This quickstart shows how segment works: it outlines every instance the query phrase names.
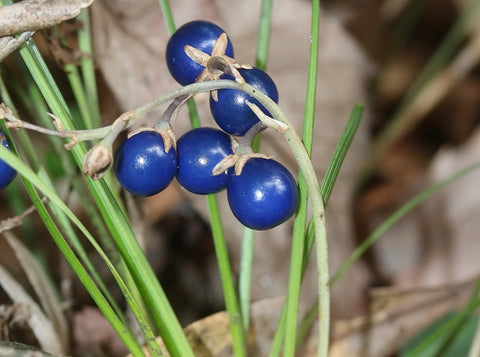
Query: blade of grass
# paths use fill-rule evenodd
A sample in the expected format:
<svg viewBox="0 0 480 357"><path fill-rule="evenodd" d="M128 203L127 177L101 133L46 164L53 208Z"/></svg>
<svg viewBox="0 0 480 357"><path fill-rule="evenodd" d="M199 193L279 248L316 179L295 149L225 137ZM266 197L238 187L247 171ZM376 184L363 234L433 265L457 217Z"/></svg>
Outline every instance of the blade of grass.
<svg viewBox="0 0 480 357"><path fill-rule="evenodd" d="M461 312L457 314L452 318L447 320L421 343L405 355L407 357L421 356L423 352L441 338L445 338L442 344L441 343L437 350L431 353L432 356L442 356L464 323L475 311L480 305L480 301L478 295L480 292L480 277L477 281L467 305L463 308Z"/></svg>
<svg viewBox="0 0 480 357"><path fill-rule="evenodd" d="M426 86L450 60L464 39L468 32L470 26L475 25L473 20L480 10L480 3L476 0L471 0L462 13L457 19L443 40L408 90L388 122L387 126L383 129L377 137L373 146L371 155L367 158L362 179L365 180L371 172L374 164L387 149L393 143L415 124L416 116L404 117L403 113L407 111L415 99L422 91Z"/></svg>
<svg viewBox="0 0 480 357"><path fill-rule="evenodd" d="M284 346L284 356L294 356L296 344L296 335L302 271L305 242L305 227L307 218L308 196L306 184L301 171L298 178L299 194L299 205L294 223L290 270L286 303L286 326ZM313 0L312 4L310 53L309 60L307 87L302 136L303 144L310 157L312 149L315 112L318 59L320 9L320 0ZM319 356L326 356L328 350L329 328L329 294L327 281L328 277L328 258L326 241L322 242L317 242L318 246L319 294L322 302L322 312L319 318L320 327Z"/></svg>
<svg viewBox="0 0 480 357"><path fill-rule="evenodd" d="M12 153L2 146L0 149L0 157L11 166L28 181L43 193L47 197L49 198L50 202L58 207L74 224L85 236L99 254L112 273L126 299L140 326L151 349L153 354L157 356L162 355L160 347L144 317L140 315L138 306L120 275L101 247L87 229L50 186L46 183L28 167L24 164ZM83 271L85 271L82 266Z"/></svg>
<svg viewBox="0 0 480 357"><path fill-rule="evenodd" d="M363 105L357 104L353 109L351 114L344 129L327 168L320 190L323 201L326 208L335 183L350 146L360 123L363 112ZM280 319L278 328L273 340L271 349L270 356L277 356L280 354L281 344L285 333L286 313L286 307L284 306ZM310 255L315 239L313 220L311 219L308 225L306 242L302 270L302 281L304 276L308 262L308 258ZM313 314L308 314L315 317L318 312L318 300L315 304L315 310ZM302 324L300 331L304 330Z"/></svg>
<svg viewBox="0 0 480 357"><path fill-rule="evenodd" d="M232 337L232 342L234 355L238 357L246 355L246 342L245 331L242 324L242 316L238 300L235 289L232 272L229 259L228 251L222 225L216 195L207 195L207 202L210 218L210 222L219 269L220 273L226 308L229 316L229 324ZM168 31L171 35L176 29L170 5L168 0L159 0ZM200 126L200 122L197 109L193 97L187 101L187 106L189 111L191 126L195 128Z"/></svg>
<svg viewBox="0 0 480 357"><path fill-rule="evenodd" d="M17 158L15 154L0 145L0 158L16 169L24 178L24 183L28 193L30 195L39 215L53 239L68 262L99 308L130 351L136 356L144 356L141 348L136 339L124 325L96 285L74 253L64 238L48 212L37 192L33 186L32 179L39 185L43 187L44 191L52 194L50 199L57 197L59 202L63 203L61 199L55 194L51 192L49 187L39 179L37 175Z"/></svg>
<svg viewBox="0 0 480 357"><path fill-rule="evenodd" d="M232 273L226 243L223 232L223 228L218 208L216 195L207 195L207 201L210 211L210 221L219 268L226 307L229 317L230 328L232 335L234 356L246 356L246 343L239 304L236 296Z"/></svg>
<svg viewBox="0 0 480 357"><path fill-rule="evenodd" d="M255 231L244 226L242 238L242 247L240 255L239 282L239 298L244 330L248 331L249 327L251 288L252 273L253 267L254 241ZM269 44L270 40L270 30L272 7L273 0L262 0L261 6L259 26L258 28L255 67L265 71L267 65ZM252 143L252 148L256 153L259 148L261 135L259 134L254 139Z"/></svg>
<svg viewBox="0 0 480 357"><path fill-rule="evenodd" d="M140 246L136 240L130 225L116 199L103 179L98 181L85 179L99 208L100 212L113 236L119 251L132 275L146 304L156 324L160 331L165 344L172 355L191 356L194 355L179 322L171 307L169 302ZM45 63L31 39L20 51L41 91L54 115L59 118L67 130L74 128L71 114ZM86 149L84 143L79 143L72 149L72 153L77 163L81 168Z"/></svg>
<svg viewBox="0 0 480 357"><path fill-rule="evenodd" d="M74 248L93 278L99 286L104 295L123 323L126 323L126 319L121 310L118 306L100 277L79 240L77 235L64 214L53 205L52 209L70 243ZM43 169L39 166L41 161L36 151L33 146L33 142L25 131L18 131L16 144L12 143L11 147L16 147L18 143L22 149L27 152L27 159L30 165L36 172L40 171L40 175L45 182L49 182L52 187L49 177ZM17 115L15 108L4 83L2 77L0 77L0 91L6 105ZM107 239L103 239L104 247L111 247L111 243L106 243ZM43 101L39 103L39 108L43 108ZM89 207L91 203L83 205Z"/></svg>
<svg viewBox="0 0 480 357"><path fill-rule="evenodd" d="M349 257L339 268L332 277L329 283L330 287L333 288L337 281L345 274L355 261L359 259L368 248L373 244L392 226L418 205L447 186L457 181L472 172L480 168L480 162L476 162L441 181L431 186L410 200L386 219L377 227ZM318 310L318 302L315 302L307 313L307 317L317 312ZM310 319L305 319L301 325L301 330L306 331L309 327L311 323Z"/></svg>
<svg viewBox="0 0 480 357"><path fill-rule="evenodd" d="M83 9L77 19L81 22L83 26L78 32L78 45L79 49L83 55L80 62L81 70L88 106L90 113L91 123L87 123L87 130L101 126L101 122L99 100L96 79L91 30L89 11L88 9Z"/></svg>
<svg viewBox="0 0 480 357"><path fill-rule="evenodd" d="M257 36L257 43L256 52L255 67L256 67L262 70L266 69L268 58L268 54L270 39L271 17L273 0L262 0L260 14L260 18Z"/></svg>
<svg viewBox="0 0 480 357"><path fill-rule="evenodd" d="M239 296L241 313L243 324L243 329L247 332L249 328L250 312L251 286L253 262L254 242L254 238L255 234L253 230L244 226L242 238L242 245L240 258L239 279Z"/></svg>

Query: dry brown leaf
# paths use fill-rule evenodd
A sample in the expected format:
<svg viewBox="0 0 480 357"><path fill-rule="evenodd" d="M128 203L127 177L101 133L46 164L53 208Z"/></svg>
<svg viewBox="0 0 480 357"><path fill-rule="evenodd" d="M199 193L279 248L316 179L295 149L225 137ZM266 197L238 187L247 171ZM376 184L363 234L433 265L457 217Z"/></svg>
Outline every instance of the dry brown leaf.
<svg viewBox="0 0 480 357"><path fill-rule="evenodd" d="M91 355L92 356L102 355L113 356L125 356L128 351L122 341L118 336L108 321L97 308L87 306L74 314L73 321L73 338L75 342L75 348L74 355L83 356Z"/></svg>
<svg viewBox="0 0 480 357"><path fill-rule="evenodd" d="M43 268L39 264L36 259L24 245L10 232L7 231L3 233L7 241L12 248L39 300L48 317L51 321L59 338L59 342L62 346L61 353L66 354L69 350L69 327L66 318L62 309L60 301L51 282L44 272Z"/></svg>
<svg viewBox="0 0 480 357"><path fill-rule="evenodd" d="M428 289L401 290L396 288L385 288L371 290L372 306L370 317L362 317L347 321L340 321L334 324L333 342L332 342L329 355L334 357L347 356L360 356L379 357L393 355L407 342L431 323L449 311L463 307L470 294L475 281L470 280L461 283L440 286ZM316 346L314 342L310 350Z"/></svg>
<svg viewBox="0 0 480 357"><path fill-rule="evenodd" d="M196 357L227 357L233 355L232 346L232 341L229 324L228 312L222 311L194 322L185 327L184 331ZM275 333L282 308L284 300L283 298L272 298L256 302L251 305L251 311L249 333L247 340L247 346L248 356L256 357L267 356ZM149 349L144 347L145 354L149 355ZM163 341L159 339L160 344L163 346Z"/></svg>
<svg viewBox="0 0 480 357"><path fill-rule="evenodd" d="M0 37L12 35L28 31L34 31L53 26L78 15L82 9L91 5L94 0L25 0L14 4L0 7L0 17L2 21L0 25Z"/></svg>
<svg viewBox="0 0 480 357"><path fill-rule="evenodd" d="M63 352L60 340L51 321L46 316L38 305L15 279L8 272L1 264L0 267L0 285L14 303L23 304L28 310L28 315L27 322L34 334L43 350L55 354L59 354Z"/></svg>

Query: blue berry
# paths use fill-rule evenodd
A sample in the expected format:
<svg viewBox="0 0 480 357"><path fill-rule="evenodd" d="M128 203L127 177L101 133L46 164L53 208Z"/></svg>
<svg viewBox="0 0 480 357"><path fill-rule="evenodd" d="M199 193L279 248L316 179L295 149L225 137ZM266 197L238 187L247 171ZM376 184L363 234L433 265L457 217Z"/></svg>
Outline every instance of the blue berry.
<svg viewBox="0 0 480 357"><path fill-rule="evenodd" d="M0 189L2 189L12 182L16 175L16 171L4 161L0 159ZM1 143L5 148L9 149L9 146L7 141L3 133L3 132L0 131L0 139Z"/></svg>
<svg viewBox="0 0 480 357"><path fill-rule="evenodd" d="M217 91L218 101L214 100L212 94L210 97L210 106L211 112L217 124L226 132L232 135L237 135L242 136L255 124L260 120L257 117L246 103L247 100L252 103L257 105L268 115L268 111L255 99L242 91L234 89L221 89ZM263 71L256 68L250 69L240 69L239 72L246 82L271 98L274 102L278 103L278 92L274 81ZM233 77L223 74L220 79L233 79Z"/></svg>
<svg viewBox="0 0 480 357"><path fill-rule="evenodd" d="M204 127L191 130L184 134L177 142L178 167L177 178L178 182L188 191L199 194L207 194L219 192L226 187L227 181L229 174L225 173L213 176L211 171L223 158L232 153L232 146L230 137L222 131L213 128Z"/></svg>
<svg viewBox="0 0 480 357"><path fill-rule="evenodd" d="M125 140L118 149L115 156L114 167L116 176L121 185L128 191L137 196L151 196L163 190L168 186L175 176L177 168L177 159L175 150L172 146L168 152L165 152L163 138L157 132L151 131L142 131Z"/></svg>
<svg viewBox="0 0 480 357"><path fill-rule="evenodd" d="M187 44L211 56L211 53L215 42L221 34L225 32L218 26L210 22L197 20L187 23L182 26L172 35L167 44L166 51L166 62L169 70L174 79L182 85L193 84L205 67L194 61L186 55L184 49ZM228 40L225 54L230 57L234 58L234 51L230 40Z"/></svg>
<svg viewBox="0 0 480 357"><path fill-rule="evenodd" d="M258 230L264 230L272 228L284 222L294 214L298 205L298 193L295 180L286 168L275 160L259 158L251 158L246 163L240 175L232 175L229 180L227 186L227 195L229 204L232 211L235 216L241 223L247 227Z"/></svg>

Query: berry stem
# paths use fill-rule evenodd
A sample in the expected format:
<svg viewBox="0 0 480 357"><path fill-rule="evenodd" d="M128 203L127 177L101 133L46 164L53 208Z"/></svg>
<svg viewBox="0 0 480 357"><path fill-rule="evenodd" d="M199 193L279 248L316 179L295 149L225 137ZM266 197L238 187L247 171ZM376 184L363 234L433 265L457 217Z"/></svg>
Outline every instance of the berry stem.
<svg viewBox="0 0 480 357"><path fill-rule="evenodd" d="M235 152L240 154L245 150L242 148L248 148L249 153L253 151L252 147L252 143L257 134L266 129L268 127L262 122L258 122L251 127L240 140L239 145L236 149Z"/></svg>

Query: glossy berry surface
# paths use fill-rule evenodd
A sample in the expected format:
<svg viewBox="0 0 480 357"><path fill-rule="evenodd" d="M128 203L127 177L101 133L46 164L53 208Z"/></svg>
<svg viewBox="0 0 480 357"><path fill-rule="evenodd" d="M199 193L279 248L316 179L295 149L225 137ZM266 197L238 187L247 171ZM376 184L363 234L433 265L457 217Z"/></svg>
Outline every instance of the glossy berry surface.
<svg viewBox="0 0 480 357"><path fill-rule="evenodd" d="M121 185L128 191L137 196L151 196L161 191L166 188L175 176L177 168L177 159L175 150L172 146L167 154L165 151L163 139L159 134L153 131L142 131L125 140L118 149L115 156L114 167L116 176Z"/></svg>
<svg viewBox="0 0 480 357"><path fill-rule="evenodd" d="M247 227L258 230L264 230L272 228L282 223L292 216L295 212L298 204L298 193L295 180L286 168L275 160L259 158L251 158L245 165L240 175L232 175L229 180L227 186L227 194L230 207L234 215L241 223Z"/></svg>
<svg viewBox="0 0 480 357"><path fill-rule="evenodd" d="M2 160L0 160L0 189L2 189L6 187L10 182L12 182L16 175L16 171L10 166L5 162ZM6 139L5 138L3 132L0 132L0 139L1 143L5 148L9 149L9 146Z"/></svg>
<svg viewBox="0 0 480 357"><path fill-rule="evenodd" d="M182 85L193 84L205 67L197 63L186 55L184 49L187 44L211 56L211 53L215 42L221 34L226 32L215 24L205 21L192 21L181 26L177 30L170 38L167 44L166 51L166 60L168 68L173 78ZM234 49L229 39L226 47L225 54L230 57L234 58Z"/></svg>
<svg viewBox="0 0 480 357"><path fill-rule="evenodd" d="M184 134L177 142L178 167L177 178L178 182L188 191L199 194L208 194L218 192L225 188L229 176L228 172L218 175L212 176L212 170L223 158L232 153L232 146L230 137L222 131L213 128L204 127L191 130Z"/></svg>
<svg viewBox="0 0 480 357"><path fill-rule="evenodd" d="M267 115L269 114L259 102L244 92L233 89L222 89L217 91L219 101L215 101L210 95L210 106L211 112L217 124L226 132L233 135L243 135L255 124L260 120L257 117L246 103L247 100L259 106ZM278 103L278 92L275 84L271 77L263 71L256 68L250 69L240 69L239 72L246 82L271 98L274 102ZM234 79L228 75L223 75L221 79Z"/></svg>

